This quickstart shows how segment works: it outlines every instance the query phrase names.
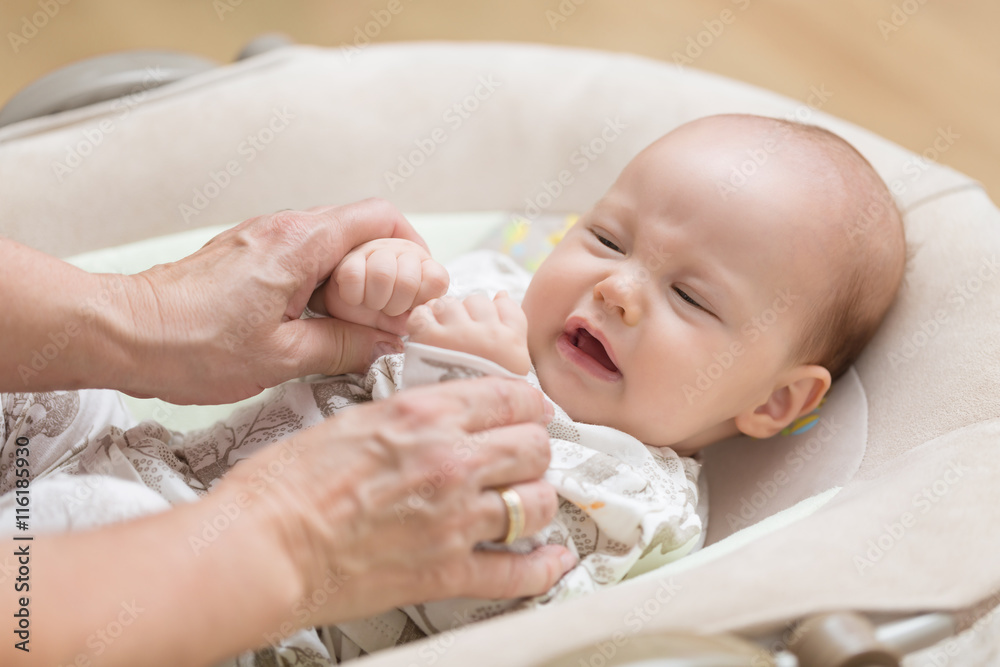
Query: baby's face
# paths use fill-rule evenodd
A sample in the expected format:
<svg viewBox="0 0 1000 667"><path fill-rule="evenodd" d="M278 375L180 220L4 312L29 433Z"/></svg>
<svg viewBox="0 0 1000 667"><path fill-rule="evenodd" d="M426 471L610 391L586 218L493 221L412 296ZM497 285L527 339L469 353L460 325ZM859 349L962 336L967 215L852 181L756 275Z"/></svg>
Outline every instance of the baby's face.
<svg viewBox="0 0 1000 667"><path fill-rule="evenodd" d="M758 147L761 139L724 126L681 128L647 149L628 165L610 191L574 226L536 273L522 304L528 318L528 348L543 389L575 420L606 425L625 431L649 445L672 446L682 455L737 432L733 417L764 403L788 368L790 350L799 340L806 302L823 280L822 245L807 223L818 202L787 184L800 176L776 153L740 189L721 196L718 183L728 183L733 168L750 159L746 151Z"/></svg>

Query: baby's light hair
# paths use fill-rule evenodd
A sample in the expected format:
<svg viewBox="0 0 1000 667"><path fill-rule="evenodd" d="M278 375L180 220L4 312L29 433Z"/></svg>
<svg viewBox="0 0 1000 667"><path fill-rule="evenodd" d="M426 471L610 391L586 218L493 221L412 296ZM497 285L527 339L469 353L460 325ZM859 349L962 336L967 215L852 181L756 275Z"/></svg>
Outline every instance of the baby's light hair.
<svg viewBox="0 0 1000 667"><path fill-rule="evenodd" d="M903 279L907 250L902 217L885 183L865 157L843 138L821 127L772 118L784 130L785 140L802 142L810 158L815 159L817 148L828 164L821 167L832 180L839 180L843 193L837 224L841 227L832 231L833 247L839 247L839 256L829 257L834 273L830 290L807 306L803 323L803 336L791 354L792 362L820 365L826 367L834 381L846 372L874 336L896 296Z"/></svg>

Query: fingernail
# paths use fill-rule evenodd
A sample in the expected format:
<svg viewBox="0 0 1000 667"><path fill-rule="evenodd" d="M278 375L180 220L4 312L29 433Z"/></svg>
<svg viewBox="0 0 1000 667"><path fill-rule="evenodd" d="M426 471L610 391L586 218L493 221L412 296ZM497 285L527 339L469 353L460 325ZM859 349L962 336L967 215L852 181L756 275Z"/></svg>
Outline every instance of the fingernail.
<svg viewBox="0 0 1000 667"><path fill-rule="evenodd" d="M565 573L577 565L578 559L571 551L564 551L559 560Z"/></svg>

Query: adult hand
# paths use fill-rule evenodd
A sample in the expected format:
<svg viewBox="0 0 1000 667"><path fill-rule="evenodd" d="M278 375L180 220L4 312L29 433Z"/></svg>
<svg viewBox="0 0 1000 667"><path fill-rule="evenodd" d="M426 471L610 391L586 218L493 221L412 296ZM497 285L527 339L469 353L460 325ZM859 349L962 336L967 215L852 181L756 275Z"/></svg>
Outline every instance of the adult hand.
<svg viewBox="0 0 1000 667"><path fill-rule="evenodd" d="M234 497L251 489L252 511L268 516L272 529L263 531L262 541L283 546L286 557L276 559L302 575L300 591L304 603L296 620L299 626L327 624L370 615L394 606L451 597L508 598L542 593L550 588L577 560L563 546L545 546L526 556L509 552L474 550L476 543L504 538L507 528L507 511L495 487L509 484L522 497L525 508L525 534L535 533L550 521L557 509L556 492L541 478L550 460L547 432L541 424L551 419L551 406L527 383L501 378L485 378L416 388L388 400L362 405L267 449L237 466L221 483L217 498Z"/></svg>
<svg viewBox="0 0 1000 667"><path fill-rule="evenodd" d="M197 252L177 262L156 267L129 278L125 290L130 311L130 365L105 384L137 396L155 396L177 403L224 403L246 398L289 379L315 373L336 374L361 370L382 354L402 349L396 334L331 318L299 319L311 295L353 247L375 238L390 237L406 239L427 248L399 211L386 201L371 199L345 206L315 208L304 212L284 211L252 219L218 235Z"/></svg>
<svg viewBox="0 0 1000 667"><path fill-rule="evenodd" d="M555 515L555 490L539 479L549 462L545 400L525 382L496 377L418 387L386 400L359 406L265 449L238 464L204 499L156 514L87 531L37 536L30 544L32 579L45 584L31 589L31 654L14 649L14 639L0 647L2 664L89 664L96 659L106 665L209 665L247 649L282 638L300 628L341 622L381 612L394 606L453 596L496 598L538 594L550 588L575 561L563 546L549 545L527 555L473 549L477 543L505 536L507 511L494 486L511 485L524 500L527 533L537 531ZM20 602L10 594L0 596L0 615L11 619ZM124 623L129 626L110 640L101 632Z"/></svg>

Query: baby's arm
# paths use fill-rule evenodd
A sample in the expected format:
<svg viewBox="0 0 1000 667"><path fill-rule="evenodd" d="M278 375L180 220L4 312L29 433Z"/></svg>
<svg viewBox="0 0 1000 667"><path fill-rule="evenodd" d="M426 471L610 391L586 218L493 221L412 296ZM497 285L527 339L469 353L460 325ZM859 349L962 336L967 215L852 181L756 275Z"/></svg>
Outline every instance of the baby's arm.
<svg viewBox="0 0 1000 667"><path fill-rule="evenodd" d="M499 364L513 373L524 375L531 369L526 340L527 326L526 318L518 303L501 291L492 301L484 294L472 295L461 301L449 298L434 299L426 304L415 308L407 324L407 329L413 342L474 354Z"/></svg>
<svg viewBox="0 0 1000 667"><path fill-rule="evenodd" d="M404 239L386 238L364 243L351 250L336 267L329 281L314 293L309 305L313 311L347 321L373 327L402 336L406 333L406 321L413 308L445 293L449 283L448 273L443 266L431 258L429 252L416 243Z"/></svg>

